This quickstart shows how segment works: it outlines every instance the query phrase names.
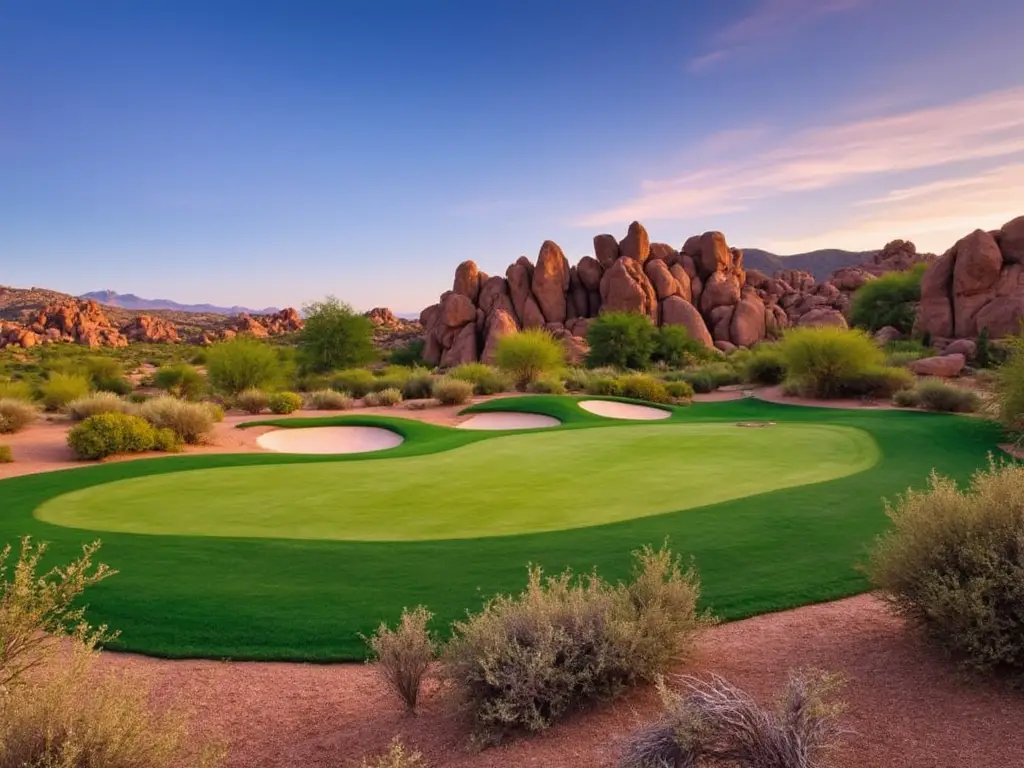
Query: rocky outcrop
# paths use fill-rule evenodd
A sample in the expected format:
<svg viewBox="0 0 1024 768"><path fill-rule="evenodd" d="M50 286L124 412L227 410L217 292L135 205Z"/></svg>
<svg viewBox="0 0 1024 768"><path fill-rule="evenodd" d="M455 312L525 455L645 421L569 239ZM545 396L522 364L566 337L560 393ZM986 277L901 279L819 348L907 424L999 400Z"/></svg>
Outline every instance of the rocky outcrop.
<svg viewBox="0 0 1024 768"><path fill-rule="evenodd" d="M176 343L180 341L179 335L175 326L167 320L149 315L140 315L127 324L121 327L120 331L129 342L150 343Z"/></svg>
<svg viewBox="0 0 1024 768"><path fill-rule="evenodd" d="M96 301L70 299L48 305L28 316L23 324L23 329L17 333L19 339L12 342L22 346L33 346L37 343L48 343L59 342L76 343L92 347L106 346L119 347L127 346L128 341L118 329L114 327L100 305ZM32 336L26 336L25 331L31 332Z"/></svg>
<svg viewBox="0 0 1024 768"><path fill-rule="evenodd" d="M302 318L294 308L285 308L276 313L265 315L250 315L244 312L233 319L227 330L235 333L224 332L224 338L230 338L236 334L247 334L257 338L264 338L283 335L300 331L304 325Z"/></svg>
<svg viewBox="0 0 1024 768"><path fill-rule="evenodd" d="M922 294L915 322L915 330L937 340L975 337L983 328L994 338L1018 333L1024 315L1024 218L1019 216L995 232L976 230L960 240L940 258L929 266L922 279Z"/></svg>
<svg viewBox="0 0 1024 768"><path fill-rule="evenodd" d="M927 357L912 361L909 365L910 370L917 375L949 378L958 376L965 366L966 362L965 354L953 353L939 356Z"/></svg>

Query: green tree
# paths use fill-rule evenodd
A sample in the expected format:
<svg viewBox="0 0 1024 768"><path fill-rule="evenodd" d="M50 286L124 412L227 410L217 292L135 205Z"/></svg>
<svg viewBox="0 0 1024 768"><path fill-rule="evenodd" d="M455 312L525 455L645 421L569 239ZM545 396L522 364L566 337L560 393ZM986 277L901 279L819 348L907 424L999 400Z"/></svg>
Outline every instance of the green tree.
<svg viewBox="0 0 1024 768"><path fill-rule="evenodd" d="M543 329L529 329L516 333L509 334L499 339L495 352L495 362L500 369L509 374L520 388L524 388L543 374L557 371L564 365L565 349L560 341Z"/></svg>
<svg viewBox="0 0 1024 768"><path fill-rule="evenodd" d="M207 378L212 387L221 392L232 395L250 388L271 389L286 377L286 365L270 345L248 337L240 336L231 340L219 343L210 347L207 354Z"/></svg>
<svg viewBox="0 0 1024 768"><path fill-rule="evenodd" d="M920 300L921 280L926 265L919 265L905 272L895 272L889 273L867 283L855 292L853 296L851 318L853 325L874 332L885 326L893 326L903 333L910 333L913 327L916 305Z"/></svg>
<svg viewBox="0 0 1024 768"><path fill-rule="evenodd" d="M305 324L298 341L301 365L307 371L320 372L363 365L375 358L372 338L373 326L369 319L356 312L352 307L332 296L328 296L324 300L307 304L304 308Z"/></svg>
<svg viewBox="0 0 1024 768"><path fill-rule="evenodd" d="M646 315L624 312L610 312L595 319L589 324L587 339L590 349L587 362L590 367L614 366L620 368L643 369L648 367L656 347L656 329Z"/></svg>

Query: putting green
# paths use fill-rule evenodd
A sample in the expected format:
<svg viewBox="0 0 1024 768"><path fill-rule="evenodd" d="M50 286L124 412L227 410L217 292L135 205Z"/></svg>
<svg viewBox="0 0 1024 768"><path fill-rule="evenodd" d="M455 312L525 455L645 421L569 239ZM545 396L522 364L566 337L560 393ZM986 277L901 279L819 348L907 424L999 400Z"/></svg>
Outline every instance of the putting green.
<svg viewBox="0 0 1024 768"><path fill-rule="evenodd" d="M374 541L403 541L474 538L579 528L705 506L761 493L835 479L866 470L881 457L877 444L867 432L846 426L788 423L753 430L732 423L642 426L525 434L495 438L441 453L376 461L220 468L141 477L93 486L51 499L35 512L41 521L69 527L140 534Z"/></svg>

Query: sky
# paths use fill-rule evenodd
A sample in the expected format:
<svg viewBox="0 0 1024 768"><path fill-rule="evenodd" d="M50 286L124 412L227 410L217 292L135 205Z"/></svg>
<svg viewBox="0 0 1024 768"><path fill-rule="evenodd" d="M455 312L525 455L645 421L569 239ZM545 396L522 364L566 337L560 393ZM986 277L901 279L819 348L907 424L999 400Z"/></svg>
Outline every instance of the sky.
<svg viewBox="0 0 1024 768"><path fill-rule="evenodd" d="M106 289L186 302L296 307L331 293L363 310L378 305L415 313L451 287L455 265L468 258L495 275L522 254L534 258L545 238L559 243L572 262L592 251L592 236L605 231L622 237L631 220L643 221L653 239L679 247L690 234L720 229L732 245L789 254L827 247L867 251L896 238L913 239L920 250L941 252L973 228L994 228L1024 212L1024 7L1020 0L489 0L347 0L294 2L261 0L0 0L0 284L80 292Z"/></svg>

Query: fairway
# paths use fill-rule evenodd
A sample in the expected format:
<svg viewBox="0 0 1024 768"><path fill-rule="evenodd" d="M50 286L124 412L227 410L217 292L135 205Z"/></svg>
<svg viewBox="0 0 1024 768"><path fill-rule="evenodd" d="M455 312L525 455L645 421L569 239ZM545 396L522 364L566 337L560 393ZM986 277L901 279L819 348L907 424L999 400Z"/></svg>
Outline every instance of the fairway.
<svg viewBox="0 0 1024 768"><path fill-rule="evenodd" d="M58 497L41 506L35 516L53 524L96 530L136 533L378 541L471 538L583 527L698 507L773 490L833 479L868 469L881 455L870 434L850 427L798 424L750 430L731 424L667 425L512 435L436 454L383 461L221 468L138 478L100 485Z"/></svg>

